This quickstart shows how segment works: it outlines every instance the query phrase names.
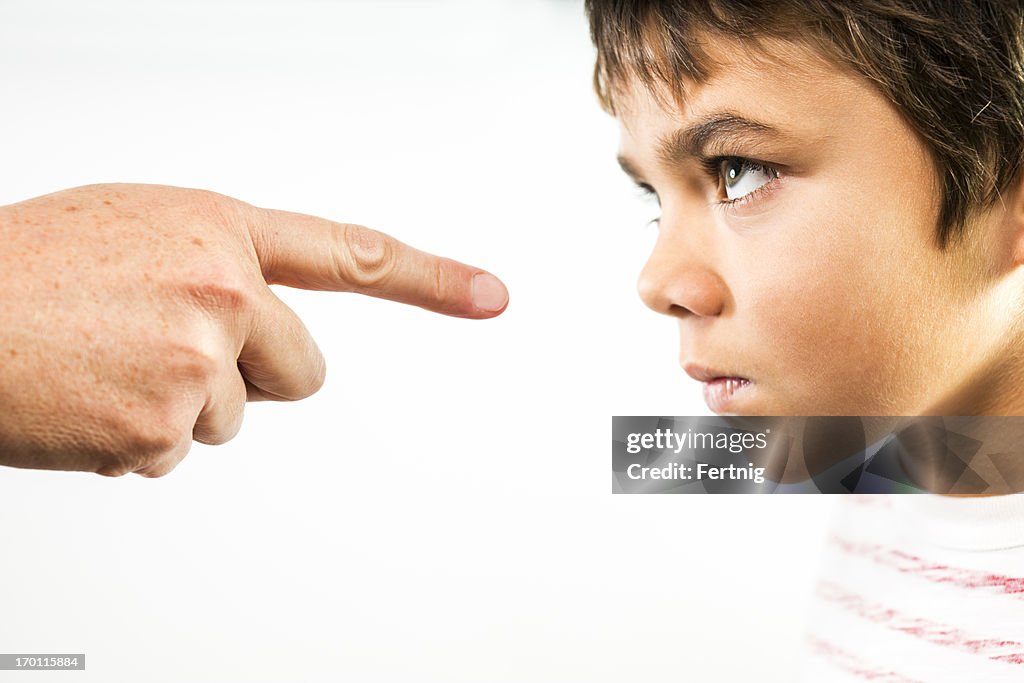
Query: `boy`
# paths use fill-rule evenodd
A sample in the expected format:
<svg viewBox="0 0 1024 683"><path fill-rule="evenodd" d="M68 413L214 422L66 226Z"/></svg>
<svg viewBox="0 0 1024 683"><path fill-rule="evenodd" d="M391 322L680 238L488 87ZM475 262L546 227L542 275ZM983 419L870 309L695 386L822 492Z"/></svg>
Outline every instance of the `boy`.
<svg viewBox="0 0 1024 683"><path fill-rule="evenodd" d="M649 307L678 319L683 369L703 384L706 402L714 412L740 414L941 415L1024 414L1024 327L1024 194L1019 171L1024 150L1024 62L1020 3L928 3L882 0L873 3L851 2L588 2L598 56L595 81L603 105L621 121L621 166L660 203L659 238L638 285Z"/></svg>
<svg viewBox="0 0 1024 683"><path fill-rule="evenodd" d="M810 415L1024 415L1024 179L1024 6L1015 1L926 2L922 0L690 1L660 2L587 0L596 51L595 85L602 104L621 124L620 165L660 206L658 240L638 286L646 305L679 321L681 365L702 386L709 409L721 414ZM991 498L931 496L851 497L827 544L822 578L817 587L804 675L807 681L1023 680L1024 668L1024 497L1015 495Z"/></svg>

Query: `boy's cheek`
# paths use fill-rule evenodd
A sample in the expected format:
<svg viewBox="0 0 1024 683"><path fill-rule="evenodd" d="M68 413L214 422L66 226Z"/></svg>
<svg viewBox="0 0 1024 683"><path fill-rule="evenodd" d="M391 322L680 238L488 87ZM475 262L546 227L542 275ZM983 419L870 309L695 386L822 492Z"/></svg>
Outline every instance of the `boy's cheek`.
<svg viewBox="0 0 1024 683"><path fill-rule="evenodd" d="M859 414L910 410L922 388L920 379L907 365L907 349L920 347L920 282L928 279L913 232L922 218L890 201L888 195L876 195L874 203L866 203L853 185L806 182L799 203L795 197L764 218L766 223L739 237L722 265L729 269L723 273L736 304L735 335L742 337L746 357L734 359L737 367L745 368L761 383L758 411L794 414L838 413Z"/></svg>
<svg viewBox="0 0 1024 683"><path fill-rule="evenodd" d="M846 262L833 258L796 258L777 269L765 270L759 282L749 278L744 289L737 293L737 313L749 315L746 321L739 321L745 341L742 345L757 357L746 359L752 374L757 373L764 399L781 402L780 413L814 414L821 412L844 412L844 406L859 405L863 408L874 400L871 396L884 391L879 373L898 345L888 320L878 320L880 293L859 258Z"/></svg>

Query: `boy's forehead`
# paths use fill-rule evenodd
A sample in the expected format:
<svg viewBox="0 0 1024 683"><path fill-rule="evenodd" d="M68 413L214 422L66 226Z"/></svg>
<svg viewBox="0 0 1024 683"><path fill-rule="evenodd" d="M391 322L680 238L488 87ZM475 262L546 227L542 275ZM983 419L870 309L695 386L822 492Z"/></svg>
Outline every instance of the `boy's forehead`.
<svg viewBox="0 0 1024 683"><path fill-rule="evenodd" d="M734 37L700 34L699 40L704 57L702 64L706 77L700 80L682 75L649 83L631 74L636 71L628 68L623 82L617 83L615 100L616 115L644 114L648 108L659 108L677 116L707 99L729 95L741 97L757 96L773 80L816 81L825 86L837 75L853 76L853 72L835 63L821 51L806 44L774 38L742 40ZM669 63L647 70L669 75L675 71Z"/></svg>
<svg viewBox="0 0 1024 683"><path fill-rule="evenodd" d="M723 117L750 122L781 133L814 137L827 133L827 122L841 123L837 119L846 109L857 106L866 90L876 99L880 96L863 78L831 62L809 47L779 40L762 40L753 47L744 41L723 38L710 41L706 49L715 61L705 81L685 80L672 90L667 84L646 85L634 77L616 89L616 114L620 124L622 155L628 157L652 153L657 145L678 132Z"/></svg>

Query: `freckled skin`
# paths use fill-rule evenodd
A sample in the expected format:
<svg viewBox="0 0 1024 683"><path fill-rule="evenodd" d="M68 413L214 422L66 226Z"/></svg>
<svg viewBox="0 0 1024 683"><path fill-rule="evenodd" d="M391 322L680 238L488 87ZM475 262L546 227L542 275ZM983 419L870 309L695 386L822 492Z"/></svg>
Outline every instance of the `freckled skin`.
<svg viewBox="0 0 1024 683"><path fill-rule="evenodd" d="M754 56L740 45L720 39L710 43L719 65L706 83L691 83L681 106L666 105L636 84L621 98L621 153L659 196L662 211L657 243L640 277L640 289L648 306L679 319L680 362L700 364L752 379L752 385L729 410L738 414L815 415L1024 414L1024 338L1022 334L1024 198L1019 182L1003 194L1004 203L975 213L968 238L941 251L935 240L939 202L936 170L925 146L898 113L868 82L791 43L768 43L768 56ZM730 149L727 153L781 166L781 178L750 201L729 207L717 206L719 185L695 166L664 167L657 154L658 139L704 116L726 110L785 130L787 140L759 143L756 149Z"/></svg>
<svg viewBox="0 0 1024 683"><path fill-rule="evenodd" d="M479 278L498 280L477 268L423 253L376 231L304 215L258 208L213 192L149 185L92 185L63 191L0 208L0 354L0 465L156 476L168 474L188 452L194 440L216 445L232 438L239 430L246 400L297 400L318 391L326 374L324 359L302 322L270 291L269 284L369 294L464 318L490 318L503 312L508 296L479 300L473 288ZM362 256L369 243L380 247L372 259Z"/></svg>

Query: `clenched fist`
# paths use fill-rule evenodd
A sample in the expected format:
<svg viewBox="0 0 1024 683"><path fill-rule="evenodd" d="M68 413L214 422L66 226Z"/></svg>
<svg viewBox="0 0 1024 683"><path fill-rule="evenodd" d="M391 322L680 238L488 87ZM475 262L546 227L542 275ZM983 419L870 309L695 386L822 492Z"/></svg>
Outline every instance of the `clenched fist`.
<svg viewBox="0 0 1024 683"><path fill-rule="evenodd" d="M368 294L463 318L490 318L503 312L508 292L495 277L479 269L421 252L374 230L299 214L263 209L212 192L161 186L120 184L78 187L0 208L0 464L33 468L84 470L112 476L132 472L148 476L166 475L187 454L193 441L221 444L239 432L245 400L295 400L314 394L324 382L325 360L300 319L276 297L267 284Z"/></svg>

